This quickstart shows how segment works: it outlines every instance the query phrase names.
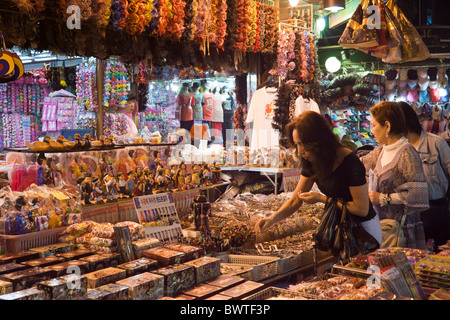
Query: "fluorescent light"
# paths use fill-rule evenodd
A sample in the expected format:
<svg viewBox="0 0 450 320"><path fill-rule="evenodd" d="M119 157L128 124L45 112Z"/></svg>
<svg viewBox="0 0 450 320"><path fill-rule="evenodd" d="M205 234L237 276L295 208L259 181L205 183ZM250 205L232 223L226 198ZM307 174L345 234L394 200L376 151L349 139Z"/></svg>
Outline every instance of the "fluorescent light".
<svg viewBox="0 0 450 320"><path fill-rule="evenodd" d="M53 60L57 60L57 58L55 57L49 57L47 58L37 58L33 60L36 62L46 61Z"/></svg>

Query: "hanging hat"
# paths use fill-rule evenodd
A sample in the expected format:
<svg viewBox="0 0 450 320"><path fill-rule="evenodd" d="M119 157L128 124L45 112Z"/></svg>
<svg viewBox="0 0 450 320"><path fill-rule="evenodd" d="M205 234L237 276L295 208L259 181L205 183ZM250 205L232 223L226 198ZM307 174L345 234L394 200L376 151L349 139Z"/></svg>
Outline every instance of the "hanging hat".
<svg viewBox="0 0 450 320"><path fill-rule="evenodd" d="M387 101L395 101L396 96L397 92L397 90L393 89L395 90L388 90L387 88L385 95Z"/></svg>
<svg viewBox="0 0 450 320"><path fill-rule="evenodd" d="M407 76L408 80L418 80L418 74L417 70L413 69L411 69L407 71Z"/></svg>
<svg viewBox="0 0 450 320"><path fill-rule="evenodd" d="M435 67L429 67L427 71L428 75L430 79L430 81L436 81L437 79L437 75L438 69Z"/></svg>
<svg viewBox="0 0 450 320"><path fill-rule="evenodd" d="M419 78L419 82L418 80L420 90L422 91L427 90L428 86L429 86L429 82L428 78Z"/></svg>
<svg viewBox="0 0 450 320"><path fill-rule="evenodd" d="M404 88L402 88L398 90L398 95L402 101L406 101L408 92L408 89Z"/></svg>
<svg viewBox="0 0 450 320"><path fill-rule="evenodd" d="M386 70L385 77L386 75L386 80L395 80L397 76L398 72L396 70L392 69L391 69L387 71Z"/></svg>
<svg viewBox="0 0 450 320"><path fill-rule="evenodd" d="M421 103L426 103L430 101L430 97L429 94L428 89L424 89L426 90L420 90L419 93L419 100L417 100Z"/></svg>
<svg viewBox="0 0 450 320"><path fill-rule="evenodd" d="M422 113L422 110L419 103L417 102L412 102L411 105L412 108L418 116L419 115Z"/></svg>
<svg viewBox="0 0 450 320"><path fill-rule="evenodd" d="M447 102L449 101L448 88L439 88L440 97L440 101L443 102Z"/></svg>
<svg viewBox="0 0 450 320"><path fill-rule="evenodd" d="M406 95L407 101L411 102L415 102L419 100L419 93L417 89L409 89L407 92L407 97Z"/></svg>
<svg viewBox="0 0 450 320"><path fill-rule="evenodd" d="M428 79L428 75L427 70L426 68L418 68L417 71L418 77L420 82L420 79Z"/></svg>
<svg viewBox="0 0 450 320"><path fill-rule="evenodd" d="M438 69L437 80L439 84L442 88L447 86L447 82L446 71L444 67L440 66Z"/></svg>
<svg viewBox="0 0 450 320"><path fill-rule="evenodd" d="M407 76L408 70L404 69L400 69L398 73L398 79L401 81L407 80L408 78L408 74Z"/></svg>
<svg viewBox="0 0 450 320"><path fill-rule="evenodd" d="M401 90L402 89L407 87L407 82L409 81L405 80L399 80L398 82L398 86Z"/></svg>
<svg viewBox="0 0 450 320"><path fill-rule="evenodd" d="M436 80L432 81L430 79L429 89L429 93L431 102L436 102L440 101L440 94L438 86L438 82Z"/></svg>
<svg viewBox="0 0 450 320"><path fill-rule="evenodd" d="M386 90L391 90L395 89L397 83L396 82L398 81L394 80L387 80L386 78Z"/></svg>

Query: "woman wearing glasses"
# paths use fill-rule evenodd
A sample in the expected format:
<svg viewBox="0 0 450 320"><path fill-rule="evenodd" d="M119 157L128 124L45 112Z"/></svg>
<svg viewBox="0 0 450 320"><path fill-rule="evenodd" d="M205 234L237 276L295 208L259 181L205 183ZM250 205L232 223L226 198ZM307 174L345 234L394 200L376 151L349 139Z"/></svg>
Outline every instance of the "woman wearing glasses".
<svg viewBox="0 0 450 320"><path fill-rule="evenodd" d="M302 171L300 180L290 200L286 201L279 210L269 217L260 219L256 224L255 229L256 234L262 232L271 226L295 213L301 206L303 202L310 204L320 202L325 203L329 197L343 199L347 202L347 210L359 220L366 231L372 235L381 246L382 236L381 225L369 199L364 166L353 152L340 143L339 138L333 132L330 123L323 115L310 111L304 112L287 126L287 135L291 144L296 145ZM310 191L315 182L321 192Z"/></svg>

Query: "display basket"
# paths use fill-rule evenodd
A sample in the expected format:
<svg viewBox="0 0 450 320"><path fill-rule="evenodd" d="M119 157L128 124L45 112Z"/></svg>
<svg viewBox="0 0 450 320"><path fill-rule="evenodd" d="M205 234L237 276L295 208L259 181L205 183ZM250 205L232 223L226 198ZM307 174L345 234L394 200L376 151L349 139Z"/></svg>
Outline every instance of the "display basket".
<svg viewBox="0 0 450 320"><path fill-rule="evenodd" d="M293 291L279 288L275 287L269 287L265 289L243 299L244 300L265 300L282 295L291 298L285 300L331 300L331 299L319 297L314 295L306 294Z"/></svg>
<svg viewBox="0 0 450 320"><path fill-rule="evenodd" d="M293 270L302 266L302 256L300 252L299 254L293 255L287 257L281 258L278 261L278 274L280 274L281 275Z"/></svg>
<svg viewBox="0 0 450 320"><path fill-rule="evenodd" d="M278 265L279 257L265 256L242 255L226 254L222 254L216 256L220 259L225 263L233 263L246 265L250 265L253 267L252 274L252 281L258 281L269 278L278 274Z"/></svg>
<svg viewBox="0 0 450 320"><path fill-rule="evenodd" d="M221 262L221 273L223 274L237 276L249 281L253 280L253 266L244 264L226 263ZM236 269L226 273L223 271L228 268L229 270L232 269ZM235 270L238 269L240 270Z"/></svg>
<svg viewBox="0 0 450 320"><path fill-rule="evenodd" d="M67 227L58 228L46 230L19 235L0 235L0 242L2 242L7 253L16 253L33 248L49 245L60 242L59 239L60 235Z"/></svg>

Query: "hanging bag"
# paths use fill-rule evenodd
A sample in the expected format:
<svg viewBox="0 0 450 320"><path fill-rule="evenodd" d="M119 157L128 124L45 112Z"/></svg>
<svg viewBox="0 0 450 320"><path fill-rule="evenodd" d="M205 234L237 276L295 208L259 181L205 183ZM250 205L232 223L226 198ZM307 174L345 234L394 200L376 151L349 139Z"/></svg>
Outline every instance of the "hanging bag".
<svg viewBox="0 0 450 320"><path fill-rule="evenodd" d="M4 39L2 32L0 32L1 43L0 52L0 77L2 77L10 75L14 70L14 61L12 56L11 53L6 50L6 47Z"/></svg>
<svg viewBox="0 0 450 320"><path fill-rule="evenodd" d="M352 16L348 22L344 31L338 42L342 47L345 47L365 50L369 47L375 47L379 45L378 39L378 35L375 29L369 29L367 25L368 14L366 12L368 6L372 3L371 0L362 0L356 9Z"/></svg>

